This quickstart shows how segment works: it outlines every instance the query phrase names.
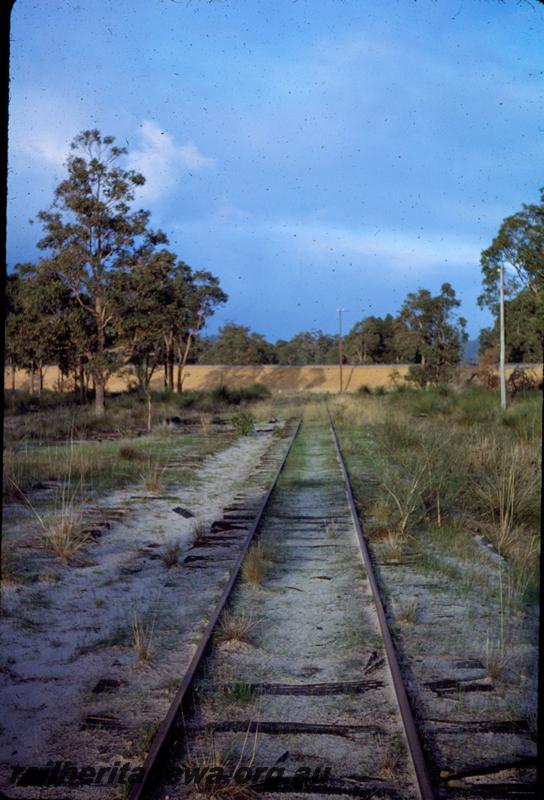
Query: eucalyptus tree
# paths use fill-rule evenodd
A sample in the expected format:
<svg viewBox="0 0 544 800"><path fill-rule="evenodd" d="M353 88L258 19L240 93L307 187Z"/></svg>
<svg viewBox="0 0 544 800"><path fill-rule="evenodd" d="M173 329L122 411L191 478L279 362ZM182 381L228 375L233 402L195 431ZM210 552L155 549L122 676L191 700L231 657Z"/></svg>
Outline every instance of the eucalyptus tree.
<svg viewBox="0 0 544 800"><path fill-rule="evenodd" d="M176 348L178 365L177 378L177 391L182 392L184 371L196 338L208 320L213 314L218 306L227 302L229 296L221 289L218 278L208 271L199 270L191 273L190 280L180 286L182 291L179 296L184 302L184 312L180 317L181 324L177 327Z"/></svg>
<svg viewBox="0 0 544 800"><path fill-rule="evenodd" d="M15 362L30 373L30 392L43 389L43 367L48 364L60 364L63 351L67 348L71 349L69 317L73 307L70 294L63 282L45 269L38 269L32 263L18 264L15 273L9 277L7 297L11 307L6 322L8 349Z"/></svg>
<svg viewBox="0 0 544 800"><path fill-rule="evenodd" d="M20 295L21 289L20 284L21 282L18 273L13 273L6 276L4 300L4 354L5 364L9 364L11 371L11 389L15 391L15 380L16 368L21 365L20 340L23 320Z"/></svg>
<svg viewBox="0 0 544 800"><path fill-rule="evenodd" d="M410 367L410 379L423 385L442 382L451 378L452 370L460 361L464 342L469 338L465 330L466 322L462 317L456 317L456 309L461 305L450 283L443 283L440 292L435 297L427 289L420 289L416 292L409 293L401 308L397 321L396 346L399 352L411 356L407 359L417 362Z"/></svg>
<svg viewBox="0 0 544 800"><path fill-rule="evenodd" d="M497 318L498 311L500 280L501 270L504 277L504 289L506 298L511 300L517 296L521 297L519 304L506 303L506 340L513 338L508 329L515 321L522 306L528 316L526 323L540 337L540 361L544 344L544 187L540 192L540 203L522 205L522 210L504 219L492 243L481 255L481 265L483 290L478 299L480 306L488 306Z"/></svg>
<svg viewBox="0 0 544 800"><path fill-rule="evenodd" d="M114 342L108 339L108 330L113 318L113 301L112 280L115 274L130 269L136 260L139 249L166 243L166 236L161 232L153 233L148 229L149 211L131 209L136 189L146 181L142 175L119 165L119 160L127 153L126 148L116 146L114 136L102 136L98 130L85 130L74 139L66 164L68 175L56 188L52 207L37 214L45 234L37 245L49 254L47 268L55 273L66 285L77 302L90 318L95 332L88 355L88 367L94 379L96 415L101 417L105 412L104 396L107 378L118 365L119 359Z"/></svg>
<svg viewBox="0 0 544 800"><path fill-rule="evenodd" d="M262 335L252 332L248 326L238 325L232 322L228 322L222 327L206 349L202 361L208 364L241 365L254 365L275 363L275 358L274 348Z"/></svg>

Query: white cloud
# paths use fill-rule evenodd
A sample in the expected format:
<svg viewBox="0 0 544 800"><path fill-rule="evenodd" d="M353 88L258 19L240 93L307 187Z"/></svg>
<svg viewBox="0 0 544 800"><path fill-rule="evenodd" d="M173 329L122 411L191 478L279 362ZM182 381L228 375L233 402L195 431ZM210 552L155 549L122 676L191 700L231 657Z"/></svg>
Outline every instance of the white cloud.
<svg viewBox="0 0 544 800"><path fill-rule="evenodd" d="M61 135L55 136L54 133L46 133L31 135L25 137L20 146L20 151L26 155L32 158L43 162L54 167L61 167L66 159L69 149L69 144Z"/></svg>
<svg viewBox="0 0 544 800"><path fill-rule="evenodd" d="M141 145L139 149L130 149L128 156L128 167L142 173L146 179L146 183L138 193L138 198L144 198L148 200L155 200L172 190L182 175L203 169L214 165L215 160L202 154L194 143L190 141L178 146L169 134L162 130L155 122L147 120L142 123L141 130Z"/></svg>
<svg viewBox="0 0 544 800"><path fill-rule="evenodd" d="M426 234L410 231L402 232L380 229L369 231L314 224L276 224L270 227L278 234L285 236L298 243L298 247L310 255L319 256L378 258L382 264L385 260L392 269L400 269L415 268L419 271L431 271L447 262L454 265L478 264L483 244L476 237L468 238L438 233Z"/></svg>

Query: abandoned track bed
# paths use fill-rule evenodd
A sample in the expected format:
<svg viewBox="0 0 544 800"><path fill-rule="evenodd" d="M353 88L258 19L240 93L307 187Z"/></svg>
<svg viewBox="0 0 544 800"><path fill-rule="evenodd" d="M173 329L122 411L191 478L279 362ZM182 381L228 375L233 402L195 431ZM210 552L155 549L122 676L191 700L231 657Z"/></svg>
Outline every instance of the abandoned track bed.
<svg viewBox="0 0 544 800"><path fill-rule="evenodd" d="M394 798L431 798L433 794L394 652L384 640L367 559L361 550L363 539L333 428L308 422L295 431L291 447L260 507L247 507L243 498L228 509L215 535L229 536L237 526L254 517L241 552L168 715L153 742L145 764L145 779L131 790L130 799L188 797L195 793L206 796L243 796L257 791L262 795L389 797ZM242 566L248 558L258 560L257 579ZM206 784L206 769L214 767L220 783L216 786ZM196 785L186 783L195 770L204 769L204 778ZM238 769L251 784L239 785L233 776Z"/></svg>
<svg viewBox="0 0 544 800"><path fill-rule="evenodd" d="M526 734L524 720L460 721L441 719L414 722L412 703L417 688L397 653L332 421L329 427L321 421L299 426L266 496L252 503L240 496L210 533L210 538L245 536L244 545L175 700L146 760L144 782L133 787L129 800L190 797L221 798L277 797L280 793L298 797L335 796L406 798L505 798L534 795L532 783L509 779L508 768L533 770L535 759L527 758L494 767L487 764L439 774L433 756L434 736ZM478 686L445 680L427 685L430 691L441 693L481 690ZM209 555L189 555L187 566L205 567ZM250 559L258 562L252 573L245 568Z"/></svg>

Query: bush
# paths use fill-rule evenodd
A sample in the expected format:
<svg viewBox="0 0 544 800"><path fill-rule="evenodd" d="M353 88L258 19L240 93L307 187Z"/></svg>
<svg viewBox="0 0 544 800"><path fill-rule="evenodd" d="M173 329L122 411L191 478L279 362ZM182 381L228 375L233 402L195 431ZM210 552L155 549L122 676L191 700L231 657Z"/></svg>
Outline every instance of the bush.
<svg viewBox="0 0 544 800"><path fill-rule="evenodd" d="M22 414L39 411L43 411L73 405L77 405L79 397L72 393L61 393L43 389L42 393L31 395L28 391L17 390L13 392L7 389L4 393L4 408L7 413L16 414Z"/></svg>
<svg viewBox="0 0 544 800"><path fill-rule="evenodd" d="M542 396L536 392L525 394L520 398L511 404L505 411L501 412L501 422L504 427L511 430L517 434L521 440L528 442L536 439L540 439L542 434Z"/></svg>
<svg viewBox="0 0 544 800"><path fill-rule="evenodd" d="M247 436L254 432L255 418L249 411L241 411L233 416L232 421L238 435Z"/></svg>

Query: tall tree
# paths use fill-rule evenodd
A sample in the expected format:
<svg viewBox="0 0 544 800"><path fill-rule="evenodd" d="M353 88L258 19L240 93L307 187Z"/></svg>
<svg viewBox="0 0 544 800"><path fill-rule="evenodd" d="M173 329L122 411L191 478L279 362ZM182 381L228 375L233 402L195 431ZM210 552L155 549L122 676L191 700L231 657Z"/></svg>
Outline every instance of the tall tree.
<svg viewBox="0 0 544 800"><path fill-rule="evenodd" d="M497 234L489 248L482 252L481 261L483 291L478 299L479 306L488 306L497 317L498 313L499 276L501 265L504 269L505 281L505 296L510 299L523 294L520 304L531 317L526 319L528 328L537 331L540 338L540 361L544 344L544 326L541 322L544 318L544 187L540 192L540 203L522 205L522 210L506 218L502 223ZM512 324L516 324L517 313L520 309L520 305L506 303L505 309L505 331L507 340L513 336L508 330ZM498 337L498 326L494 327Z"/></svg>
<svg viewBox="0 0 544 800"><path fill-rule="evenodd" d="M111 322L113 300L111 288L112 275L117 271L130 269L137 259L138 250L167 242L163 232L153 233L148 230L149 212L142 210L132 211L130 205L134 198L134 190L145 182L143 175L119 166L119 159L126 154L126 149L115 145L113 136L102 136L98 130L86 130L76 137L71 146L72 153L66 161L68 177L57 186L52 209L37 214L46 234L37 245L49 253L48 265L66 284L81 307L91 318L96 334L93 340L93 348L88 355L88 366L94 378L96 415L101 417L105 412L105 386L107 378L118 362L117 354L108 341L108 327Z"/></svg>
<svg viewBox="0 0 544 800"><path fill-rule="evenodd" d="M444 283L439 294L434 297L428 290L422 289L408 295L399 313L398 322L397 345L400 351L413 354L414 363L409 372L410 379L424 385L431 383L438 383L448 380L454 366L458 364L461 358L463 344L468 338L465 330L466 322L463 318L456 318L455 311L461 305L449 283Z"/></svg>
<svg viewBox="0 0 544 800"><path fill-rule="evenodd" d="M506 360L511 363L541 363L543 356L542 343L544 339L544 315L540 314L538 301L533 292L525 289L511 299L505 302L506 333ZM482 330L480 336L480 353L483 354L492 348L496 348L499 337L499 321L496 317L494 326Z"/></svg>
<svg viewBox="0 0 544 800"><path fill-rule="evenodd" d="M57 276L44 269L38 269L32 264L18 264L14 275L9 278L7 298L10 302L12 312L8 317L6 328L9 350L15 361L29 372L31 394L36 389L39 393L43 387L43 369L46 364L60 364L63 352L74 348L70 336L70 326L69 317L73 309L73 301L67 288Z"/></svg>
<svg viewBox="0 0 544 800"><path fill-rule="evenodd" d="M15 373L17 366L21 366L20 351L20 336L23 325L20 292L21 294L21 282L17 272L7 276L6 281L4 300L4 331L5 335L4 344L4 353L5 363L9 363L11 370L11 389L15 390Z"/></svg>
<svg viewBox="0 0 544 800"><path fill-rule="evenodd" d="M394 339L394 318L389 314L384 318L370 316L356 323L345 339L345 352L350 363L360 364L373 363L387 363L395 360Z"/></svg>
<svg viewBox="0 0 544 800"><path fill-rule="evenodd" d="M227 302L228 296L220 287L218 278L207 271L200 270L193 273L182 296L185 304L185 313L180 316L180 323L177 329L176 343L178 362L177 391L181 393L183 384L184 370L189 359L191 350L196 338L218 306Z"/></svg>

